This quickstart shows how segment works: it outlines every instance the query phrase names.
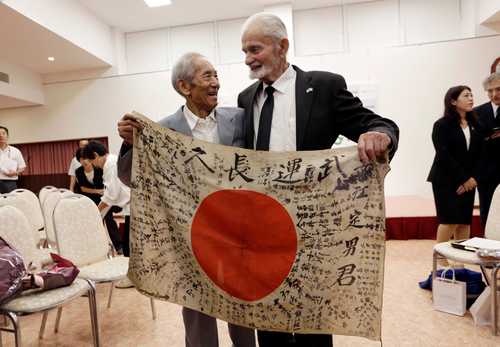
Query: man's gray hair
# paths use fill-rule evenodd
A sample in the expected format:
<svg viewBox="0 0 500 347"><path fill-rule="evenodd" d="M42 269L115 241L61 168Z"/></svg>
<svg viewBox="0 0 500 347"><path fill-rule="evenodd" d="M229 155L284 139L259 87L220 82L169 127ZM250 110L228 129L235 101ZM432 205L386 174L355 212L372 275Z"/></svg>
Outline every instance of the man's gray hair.
<svg viewBox="0 0 500 347"><path fill-rule="evenodd" d="M193 82L196 70L196 66L195 61L199 59L207 59L202 55L195 52L190 52L181 56L176 62L172 70L171 77L171 81L174 88L180 95L184 97L184 96L178 88L176 81L183 80L189 83Z"/></svg>
<svg viewBox="0 0 500 347"><path fill-rule="evenodd" d="M247 19L243 25L242 30L242 35L246 33L250 28L255 26L260 29L263 35L273 38L277 42L284 38L288 38L287 33L286 27L281 19L277 16L273 14L269 13L262 12L253 15Z"/></svg>
<svg viewBox="0 0 500 347"><path fill-rule="evenodd" d="M489 86L492 82L500 80L500 72L494 72L483 81L483 87L486 91L487 90Z"/></svg>

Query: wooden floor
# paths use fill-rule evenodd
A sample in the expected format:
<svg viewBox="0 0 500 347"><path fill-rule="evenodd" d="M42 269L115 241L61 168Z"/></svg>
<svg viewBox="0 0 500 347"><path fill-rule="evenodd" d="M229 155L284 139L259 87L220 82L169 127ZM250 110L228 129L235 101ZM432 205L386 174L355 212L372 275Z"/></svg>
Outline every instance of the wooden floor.
<svg viewBox="0 0 500 347"><path fill-rule="evenodd" d="M489 328L474 326L471 316L459 317L432 310L430 292L421 290L416 283L423 279L429 274L431 267L431 254L434 241L428 240L411 240L409 241L388 241L386 258L382 340L384 347L395 346L474 346L487 347L500 346L500 337L493 337ZM152 321L148 298L139 295L134 289L115 289L111 310L105 308L109 286L98 286L98 299L101 337L102 346L149 346L184 347L184 334L180 310L178 306L163 302L157 302L159 316L157 321ZM87 302L85 298L81 298L65 307L61 323L61 331L57 334L52 333L56 312L50 313L44 340L38 340L37 336L41 318L40 314L21 318L23 341L23 346L91 346L91 336ZM355 346L380 346L380 343L352 337L334 336L334 347ZM230 347L226 324L220 322L219 327L220 347ZM3 333L3 346L13 346L13 339L10 334Z"/></svg>

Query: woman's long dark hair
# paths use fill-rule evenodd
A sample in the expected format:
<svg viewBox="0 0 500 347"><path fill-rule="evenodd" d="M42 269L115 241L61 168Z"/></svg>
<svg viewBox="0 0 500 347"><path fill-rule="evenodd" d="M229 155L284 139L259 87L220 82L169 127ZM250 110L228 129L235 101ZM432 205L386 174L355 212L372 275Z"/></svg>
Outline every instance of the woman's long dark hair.
<svg viewBox="0 0 500 347"><path fill-rule="evenodd" d="M465 90L471 91L470 87L464 85L460 85L456 86L450 88L445 95L444 102L444 110L443 117L449 120L449 121L453 121L459 123L460 121L460 116L456 109L456 106L451 103L457 100L461 93ZM477 122L477 117L474 111L466 112L466 119L470 124L475 126Z"/></svg>

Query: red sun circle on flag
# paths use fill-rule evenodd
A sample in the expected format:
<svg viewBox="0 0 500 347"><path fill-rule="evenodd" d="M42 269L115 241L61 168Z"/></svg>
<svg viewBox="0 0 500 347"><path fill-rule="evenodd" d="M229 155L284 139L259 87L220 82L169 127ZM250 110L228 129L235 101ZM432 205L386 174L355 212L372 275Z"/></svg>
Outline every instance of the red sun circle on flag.
<svg viewBox="0 0 500 347"><path fill-rule="evenodd" d="M199 264L211 280L221 289L232 296L245 301L254 301L262 299L277 289L289 274L297 253L297 234L292 219L284 207L272 197L257 192L246 190L220 190L209 195L202 201L197 210L193 219L191 229L191 240L193 252Z"/></svg>

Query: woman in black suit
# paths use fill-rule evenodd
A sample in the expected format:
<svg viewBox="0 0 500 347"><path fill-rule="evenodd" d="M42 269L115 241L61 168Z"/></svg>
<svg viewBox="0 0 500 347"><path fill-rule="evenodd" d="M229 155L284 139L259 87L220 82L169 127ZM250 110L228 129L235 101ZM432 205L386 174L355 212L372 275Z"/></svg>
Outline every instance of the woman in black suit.
<svg viewBox="0 0 500 347"><path fill-rule="evenodd" d="M75 155L81 165L75 172L76 181L75 188L75 192L86 196L93 200L97 206L100 202L104 191L103 176L103 169L95 167L87 160L81 158L81 149L78 149ZM104 217L104 221L109 235L115 249L120 253L122 246L121 238L118 229L118 227L113 216L113 212L121 212L121 207L113 206Z"/></svg>
<svg viewBox="0 0 500 347"><path fill-rule="evenodd" d="M457 86L449 89L445 96L444 105L444 115L434 123L432 138L436 153L427 181L432 183L434 197L439 224L437 234L437 243L450 240L453 236L456 240L469 238L475 192L477 168L481 143L481 139L476 130L477 119L472 110L473 106L473 96L470 88L466 86Z"/></svg>
<svg viewBox="0 0 500 347"><path fill-rule="evenodd" d="M81 158L81 151L82 150L78 149L75 155L76 159L80 162L81 166L75 170L75 176L76 180L75 189L75 193L81 194L87 196L97 204L99 204L104 188L102 175L103 175L102 169L94 168L90 162L86 161Z"/></svg>

